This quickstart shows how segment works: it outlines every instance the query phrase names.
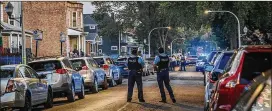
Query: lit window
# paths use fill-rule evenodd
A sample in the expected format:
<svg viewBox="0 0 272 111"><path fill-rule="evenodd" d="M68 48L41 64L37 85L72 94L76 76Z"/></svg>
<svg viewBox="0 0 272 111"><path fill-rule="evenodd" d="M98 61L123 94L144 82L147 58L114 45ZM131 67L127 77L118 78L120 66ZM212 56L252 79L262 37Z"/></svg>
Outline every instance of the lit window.
<svg viewBox="0 0 272 111"><path fill-rule="evenodd" d="M102 38L99 38L98 46L99 45L103 45L103 41Z"/></svg>
<svg viewBox="0 0 272 111"><path fill-rule="evenodd" d="M111 50L118 50L117 46L111 46Z"/></svg>
<svg viewBox="0 0 272 111"><path fill-rule="evenodd" d="M99 49L99 54L102 54L102 49Z"/></svg>
<svg viewBox="0 0 272 111"><path fill-rule="evenodd" d="M121 48L121 52L127 52L127 47L126 46L122 46Z"/></svg>
<svg viewBox="0 0 272 111"><path fill-rule="evenodd" d="M76 27L77 26L76 22L77 16L76 12L73 12L72 19L72 27Z"/></svg>

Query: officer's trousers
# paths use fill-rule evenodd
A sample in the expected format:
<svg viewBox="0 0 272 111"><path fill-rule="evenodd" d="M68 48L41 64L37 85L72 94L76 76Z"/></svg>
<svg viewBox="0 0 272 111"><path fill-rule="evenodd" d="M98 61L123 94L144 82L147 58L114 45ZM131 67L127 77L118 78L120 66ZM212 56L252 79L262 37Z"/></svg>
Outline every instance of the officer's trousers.
<svg viewBox="0 0 272 111"><path fill-rule="evenodd" d="M142 73L140 73L136 71L131 71L129 72L128 81L128 92L127 97L128 101L130 99L132 99L134 85L135 83L136 82L138 90L138 99L143 99L143 90L142 77Z"/></svg>
<svg viewBox="0 0 272 111"><path fill-rule="evenodd" d="M169 70L164 70L160 72L158 72L157 76L157 80L159 87L161 95L162 100L166 100L166 94L165 96L164 86L165 84L165 86L167 89L169 93L171 99L175 99L174 96L173 91L170 85ZM162 84L164 83L164 85Z"/></svg>

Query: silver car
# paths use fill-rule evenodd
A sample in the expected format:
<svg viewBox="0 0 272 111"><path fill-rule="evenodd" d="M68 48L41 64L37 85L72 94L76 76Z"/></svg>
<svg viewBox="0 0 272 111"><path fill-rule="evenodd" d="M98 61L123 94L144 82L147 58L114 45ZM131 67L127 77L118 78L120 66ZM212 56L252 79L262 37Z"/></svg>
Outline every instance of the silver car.
<svg viewBox="0 0 272 111"><path fill-rule="evenodd" d="M94 60L90 57L83 57L79 58L75 58L71 59L70 60L73 65L79 72L84 79L85 84L85 88L89 88L93 93L97 93L99 91L98 88L101 87L103 89L107 89L108 87L107 79L106 74L104 70L100 68L99 67L95 60Z"/></svg>
<svg viewBox="0 0 272 111"><path fill-rule="evenodd" d="M1 92L1 110L3 109L14 108L18 108L25 111L26 110L31 110L32 106L37 105L44 104L45 108L49 108L53 107L53 103L52 90L51 86L47 84L48 83L44 80L41 79L45 77L44 75L38 75L33 69L26 65L3 65L5 66L0 66L0 70Z"/></svg>
<svg viewBox="0 0 272 111"><path fill-rule="evenodd" d="M85 97L84 82L83 78L81 76L78 72L74 70L74 68L71 63L67 57L58 57L52 58L41 58L38 60L33 61L27 64L31 67L40 75L41 74L46 75L46 79L47 81L52 87L54 95L54 97L62 97L63 95L67 97L68 101L73 102L75 101L75 95L77 94L79 99L83 99Z"/></svg>
<svg viewBox="0 0 272 111"><path fill-rule="evenodd" d="M150 74L154 75L155 71L154 70L153 64L154 60L154 58L148 58L146 59L145 60L145 64L144 71L146 75L150 75Z"/></svg>

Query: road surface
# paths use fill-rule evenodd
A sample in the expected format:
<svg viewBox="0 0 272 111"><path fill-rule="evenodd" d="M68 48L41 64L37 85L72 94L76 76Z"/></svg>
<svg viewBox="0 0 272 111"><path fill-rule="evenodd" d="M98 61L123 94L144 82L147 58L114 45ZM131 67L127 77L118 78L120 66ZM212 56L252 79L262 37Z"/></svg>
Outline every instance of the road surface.
<svg viewBox="0 0 272 111"><path fill-rule="evenodd" d="M54 99L54 107L50 109L44 109L41 107L35 108L35 110L58 111L118 111L176 111L198 111L203 110L204 95L203 76L200 72L171 72L170 75L171 83L174 93L176 97L177 103L173 103L170 99L167 91L166 90L167 98L167 103L160 103L159 101L161 100L159 90L156 79L156 75L152 75L143 77L144 95L146 102L142 103L138 102L137 95L137 90L136 85L134 90L133 99L131 103L126 103L127 87L127 79L124 79L123 82L124 84L113 87L111 87L107 90L100 90L100 92L95 94L89 93L86 94L85 99L79 100L77 99L74 103L70 103L64 98L58 98Z"/></svg>

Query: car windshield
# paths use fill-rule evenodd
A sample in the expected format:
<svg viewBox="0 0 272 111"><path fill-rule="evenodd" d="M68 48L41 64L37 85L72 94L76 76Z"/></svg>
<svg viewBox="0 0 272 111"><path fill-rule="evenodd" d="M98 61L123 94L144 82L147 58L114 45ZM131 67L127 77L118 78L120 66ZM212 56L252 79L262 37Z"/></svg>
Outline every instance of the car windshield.
<svg viewBox="0 0 272 111"><path fill-rule="evenodd" d="M272 52L250 52L245 54L244 60L242 68L240 83L243 84L247 84L252 80L259 75L261 75L261 72L263 72L271 68L272 58Z"/></svg>
<svg viewBox="0 0 272 111"><path fill-rule="evenodd" d="M221 53L222 52L217 52L214 56L211 61L211 62L213 65L216 59Z"/></svg>
<svg viewBox="0 0 272 111"><path fill-rule="evenodd" d="M94 60L99 64L97 65L101 65L105 64L104 59L102 58L94 58Z"/></svg>
<svg viewBox="0 0 272 111"><path fill-rule="evenodd" d="M10 78L14 77L14 67L4 67L6 68L1 67L0 70L0 78Z"/></svg>
<svg viewBox="0 0 272 111"><path fill-rule="evenodd" d="M219 63L218 69L219 69L223 70L231 57L233 54L234 53L225 53L221 59L221 61Z"/></svg>
<svg viewBox="0 0 272 111"><path fill-rule="evenodd" d="M36 71L50 71L60 69L62 68L62 66L60 62L61 61L55 60L51 60L53 61L47 61L37 62L29 63L28 65Z"/></svg>
<svg viewBox="0 0 272 111"><path fill-rule="evenodd" d="M80 67L86 66L86 64L84 60L82 59L79 59L75 60L69 60L73 63L72 64L75 68Z"/></svg>

